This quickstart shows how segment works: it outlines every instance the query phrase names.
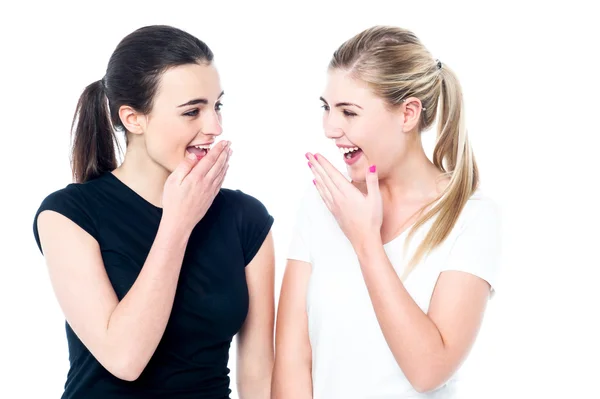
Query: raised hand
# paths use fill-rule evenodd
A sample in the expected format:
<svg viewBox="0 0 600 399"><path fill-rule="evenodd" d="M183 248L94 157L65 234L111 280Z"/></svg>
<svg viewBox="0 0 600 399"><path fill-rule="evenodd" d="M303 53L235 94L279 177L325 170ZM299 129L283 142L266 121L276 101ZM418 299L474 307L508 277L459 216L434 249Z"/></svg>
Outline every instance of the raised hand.
<svg viewBox="0 0 600 399"><path fill-rule="evenodd" d="M163 195L163 218L168 218L175 223L190 232L206 213L220 189L229 166L229 158L231 154L230 142L222 141L217 144L199 161L195 154L188 153L186 157L181 163L171 174L165 183Z"/></svg>
<svg viewBox="0 0 600 399"><path fill-rule="evenodd" d="M310 153L306 155L309 160L309 165L315 178L314 182L318 191L329 210L331 211L344 233L355 248L375 236L379 236L383 220L383 208L377 172L374 165L370 167L366 174L367 194L364 194L351 183L323 156L319 154L312 155Z"/></svg>

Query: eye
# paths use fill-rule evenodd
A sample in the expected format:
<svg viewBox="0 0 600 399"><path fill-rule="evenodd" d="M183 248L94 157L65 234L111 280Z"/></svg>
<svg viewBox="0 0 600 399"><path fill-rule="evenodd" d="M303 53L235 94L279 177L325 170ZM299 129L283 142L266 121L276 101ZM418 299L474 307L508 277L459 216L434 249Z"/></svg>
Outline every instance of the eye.
<svg viewBox="0 0 600 399"><path fill-rule="evenodd" d="M215 109L217 112L221 111L222 107L223 107L223 103L219 102L215 104Z"/></svg>
<svg viewBox="0 0 600 399"><path fill-rule="evenodd" d="M196 109L190 111L183 114L183 115L191 117L194 117L198 115L200 111L197 107Z"/></svg>
<svg viewBox="0 0 600 399"><path fill-rule="evenodd" d="M328 105L326 104L322 104L321 107L322 108L326 111L329 111L330 109Z"/></svg>
<svg viewBox="0 0 600 399"><path fill-rule="evenodd" d="M357 116L357 114L347 110L343 110L343 114L348 117L352 117Z"/></svg>

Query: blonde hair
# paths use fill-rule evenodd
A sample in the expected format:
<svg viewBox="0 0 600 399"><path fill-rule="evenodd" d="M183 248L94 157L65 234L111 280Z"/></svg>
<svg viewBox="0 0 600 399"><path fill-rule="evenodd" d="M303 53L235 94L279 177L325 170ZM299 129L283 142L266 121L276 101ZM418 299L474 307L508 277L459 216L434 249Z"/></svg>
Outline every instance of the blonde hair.
<svg viewBox="0 0 600 399"><path fill-rule="evenodd" d="M419 131L425 131L431 127L439 114L437 137L432 161L437 168L450 178L450 183L438 198L421 209L420 216L409 232L406 246L419 227L435 217L431 227L406 266L402 279L405 279L423 257L442 243L449 235L466 203L478 187L479 173L467 135L461 86L452 70L433 58L413 32L399 27L375 26L364 31L345 42L336 50L328 68L349 71L352 76L368 84L375 94L386 101L390 107L399 106L407 97L416 97L421 101L423 109L419 123ZM431 209L424 211L432 205Z"/></svg>

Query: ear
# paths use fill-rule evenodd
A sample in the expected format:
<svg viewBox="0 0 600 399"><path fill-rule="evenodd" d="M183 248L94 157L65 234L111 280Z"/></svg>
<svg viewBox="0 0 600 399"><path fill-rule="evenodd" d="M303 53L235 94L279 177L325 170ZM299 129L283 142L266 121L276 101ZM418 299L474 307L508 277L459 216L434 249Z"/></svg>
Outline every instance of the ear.
<svg viewBox="0 0 600 399"><path fill-rule="evenodd" d="M133 134L143 134L146 129L146 117L142 114L135 110L129 106L121 106L119 109L119 116L121 121L123 125L127 131Z"/></svg>
<svg viewBox="0 0 600 399"><path fill-rule="evenodd" d="M418 127L422 111L422 106L421 102L418 98L414 97L407 97L403 102L401 108L402 115L403 119L404 131L409 132Z"/></svg>

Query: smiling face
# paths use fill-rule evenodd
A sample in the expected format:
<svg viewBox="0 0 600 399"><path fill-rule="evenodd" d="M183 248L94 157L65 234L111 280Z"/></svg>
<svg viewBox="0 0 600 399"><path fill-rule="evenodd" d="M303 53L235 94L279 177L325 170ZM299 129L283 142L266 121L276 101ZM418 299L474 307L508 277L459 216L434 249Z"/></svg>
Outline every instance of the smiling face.
<svg viewBox="0 0 600 399"><path fill-rule="evenodd" d="M137 114L136 118L139 128L138 132L128 130L143 138L143 146L149 158L155 163L172 172L186 155L187 152L192 152L200 157L204 156L217 137L222 133L221 100L223 94L218 73L215 67L211 64L188 64L170 68L161 75L156 94L153 99L152 109L148 115Z"/></svg>
<svg viewBox="0 0 600 399"><path fill-rule="evenodd" d="M384 176L404 154L407 149L406 141L407 137L403 134L405 117L403 110L403 105L391 110L384 100L376 96L365 83L350 76L348 72L340 69L331 69L328 74L327 85L322 97L324 111L323 120L323 126L326 136L334 140L344 158L351 180L360 182L365 180L366 172L369 166L375 164L380 176Z"/></svg>

